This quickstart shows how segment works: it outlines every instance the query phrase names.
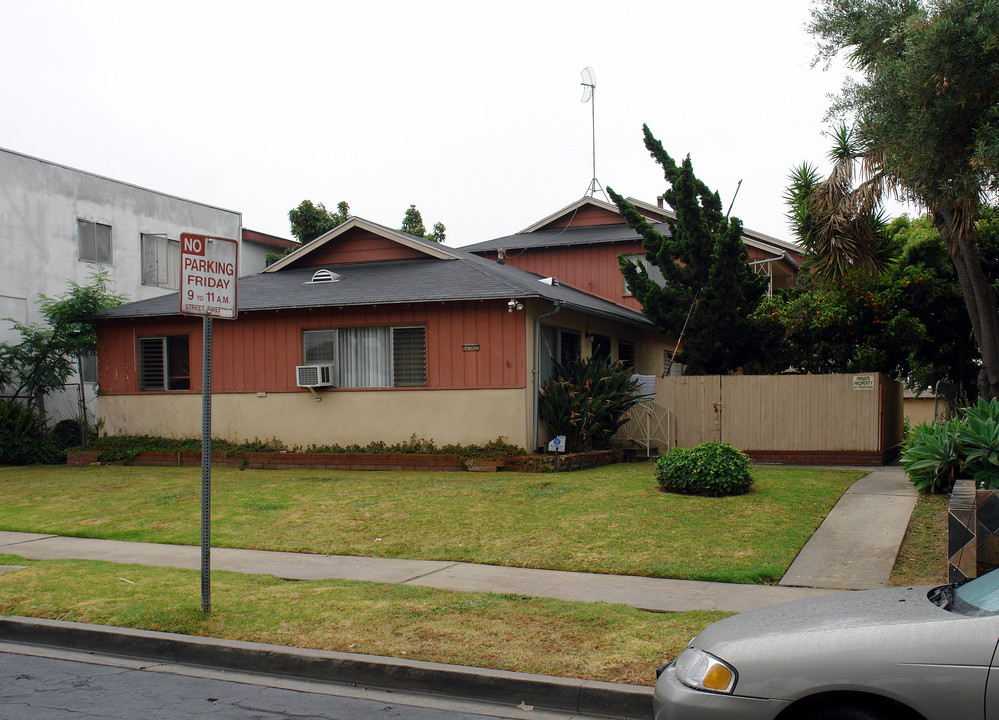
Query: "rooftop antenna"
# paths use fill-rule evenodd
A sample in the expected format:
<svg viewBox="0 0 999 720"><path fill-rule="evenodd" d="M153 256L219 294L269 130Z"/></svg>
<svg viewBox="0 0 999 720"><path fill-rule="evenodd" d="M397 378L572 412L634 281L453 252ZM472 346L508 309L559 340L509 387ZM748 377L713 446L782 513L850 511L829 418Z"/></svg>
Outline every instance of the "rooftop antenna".
<svg viewBox="0 0 999 720"><path fill-rule="evenodd" d="M737 187L734 194L726 215L726 221L728 219L742 183L742 178L738 182Z"/></svg>
<svg viewBox="0 0 999 720"><path fill-rule="evenodd" d="M596 176L595 130L595 75L592 67L586 67L581 71L583 91L581 102L585 103L590 102L591 106L592 144L593 168L593 176L587 190L587 195L593 197L596 192L600 192L604 197L607 202L609 202L609 198L600 184Z"/></svg>

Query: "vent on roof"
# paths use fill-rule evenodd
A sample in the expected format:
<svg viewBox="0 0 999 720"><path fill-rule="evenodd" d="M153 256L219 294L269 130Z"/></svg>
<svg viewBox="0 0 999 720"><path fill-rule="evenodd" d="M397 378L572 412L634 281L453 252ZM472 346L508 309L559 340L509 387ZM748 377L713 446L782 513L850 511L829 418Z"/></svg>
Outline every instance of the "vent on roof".
<svg viewBox="0 0 999 720"><path fill-rule="evenodd" d="M559 286L559 281L554 277L541 278L540 282L553 286Z"/></svg>
<svg viewBox="0 0 999 720"><path fill-rule="evenodd" d="M339 281L341 279L340 275L327 269L320 269L315 272L311 280L306 284L323 283L330 283Z"/></svg>

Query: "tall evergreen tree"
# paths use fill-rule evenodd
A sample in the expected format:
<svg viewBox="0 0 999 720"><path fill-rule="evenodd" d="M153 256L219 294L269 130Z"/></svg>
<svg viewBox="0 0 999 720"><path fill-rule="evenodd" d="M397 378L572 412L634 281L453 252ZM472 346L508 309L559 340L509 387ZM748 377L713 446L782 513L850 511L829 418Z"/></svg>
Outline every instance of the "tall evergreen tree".
<svg viewBox="0 0 999 720"><path fill-rule="evenodd" d="M643 128L645 146L662 169L670 186L663 196L676 218L666 220L671 233L663 235L629 202L609 187L609 193L630 226L640 233L647 261L660 269L665 283L660 285L650 277L644 266L620 257L621 269L630 291L642 305L644 314L657 325L678 339L682 333L683 360L688 374L715 374L729 372L752 363L757 357L756 322L750 317L766 293L766 280L748 265L748 252L742 240L742 222L724 215L720 197L695 176L689 156L678 166L645 124Z"/></svg>

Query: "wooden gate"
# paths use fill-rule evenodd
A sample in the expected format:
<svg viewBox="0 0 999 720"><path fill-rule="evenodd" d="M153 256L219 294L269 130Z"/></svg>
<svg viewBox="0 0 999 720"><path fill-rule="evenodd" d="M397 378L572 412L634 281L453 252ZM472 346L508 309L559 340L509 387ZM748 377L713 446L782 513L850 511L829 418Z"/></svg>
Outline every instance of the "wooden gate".
<svg viewBox="0 0 999 720"><path fill-rule="evenodd" d="M728 442L760 461L784 462L863 464L882 464L892 460L902 439L902 385L881 374L860 374L761 376L688 376L656 378L655 402L669 409L673 420L669 446L692 447L705 442Z"/></svg>

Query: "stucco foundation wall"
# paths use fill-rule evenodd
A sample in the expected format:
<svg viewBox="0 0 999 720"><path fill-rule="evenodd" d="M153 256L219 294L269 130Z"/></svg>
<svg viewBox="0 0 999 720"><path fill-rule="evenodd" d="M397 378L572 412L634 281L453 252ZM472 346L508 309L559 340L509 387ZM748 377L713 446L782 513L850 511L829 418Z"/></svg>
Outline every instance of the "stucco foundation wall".
<svg viewBox="0 0 999 720"><path fill-rule="evenodd" d="M365 445L376 440L391 444L406 441L413 436L434 441L438 446L452 443L482 444L502 436L508 443L528 447L526 394L523 389L507 390L441 391L319 391L320 403L309 392L217 394L212 397L212 437L235 441L279 439L290 447L317 445ZM116 435L149 435L179 438L201 436L201 396L197 394L163 394L159 395L117 395L101 397L100 414L106 433Z"/></svg>

